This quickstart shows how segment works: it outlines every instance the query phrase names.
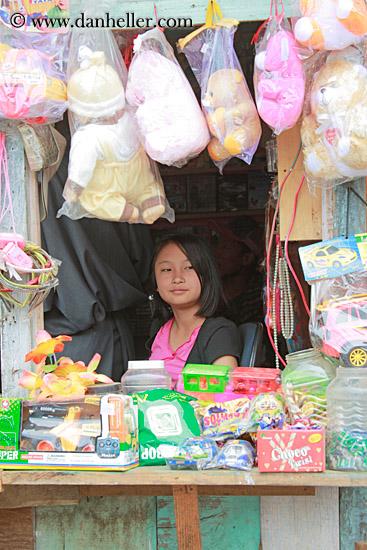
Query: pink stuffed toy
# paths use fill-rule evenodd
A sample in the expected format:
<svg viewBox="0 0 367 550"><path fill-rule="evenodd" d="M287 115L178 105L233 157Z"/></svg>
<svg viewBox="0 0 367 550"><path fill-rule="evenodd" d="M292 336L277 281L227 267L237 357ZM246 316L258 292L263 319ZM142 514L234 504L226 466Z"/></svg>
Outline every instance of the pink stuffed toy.
<svg viewBox="0 0 367 550"><path fill-rule="evenodd" d="M283 131L295 125L302 111L305 89L305 79L303 73L301 61L297 54L297 44L291 32L280 29L267 41L266 48L255 56L254 82L257 106L260 117L274 130L275 134L279 134Z"/></svg>
<svg viewBox="0 0 367 550"><path fill-rule="evenodd" d="M314 49L337 50L341 50L362 40L367 31L367 10L364 0L300 0L300 9L303 16L296 23L294 29L294 35L297 40L303 44Z"/></svg>

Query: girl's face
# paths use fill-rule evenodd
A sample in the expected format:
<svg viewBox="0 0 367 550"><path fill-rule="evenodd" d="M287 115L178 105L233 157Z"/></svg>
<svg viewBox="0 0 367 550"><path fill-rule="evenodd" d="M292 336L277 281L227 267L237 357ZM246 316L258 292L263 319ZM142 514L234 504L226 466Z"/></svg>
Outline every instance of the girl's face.
<svg viewBox="0 0 367 550"><path fill-rule="evenodd" d="M201 284L198 276L196 272L185 254L177 244L171 242L166 244L158 254L154 267L157 290L161 298L173 308L186 308L198 305L201 293Z"/></svg>

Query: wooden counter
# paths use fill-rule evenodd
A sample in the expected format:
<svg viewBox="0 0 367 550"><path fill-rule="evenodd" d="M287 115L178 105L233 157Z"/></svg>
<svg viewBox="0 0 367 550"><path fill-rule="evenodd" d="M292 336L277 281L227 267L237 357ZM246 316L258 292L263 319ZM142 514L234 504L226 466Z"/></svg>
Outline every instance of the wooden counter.
<svg viewBox="0 0 367 550"><path fill-rule="evenodd" d="M256 468L249 472L217 470L199 471L176 471L163 467L140 467L124 472L93 472L45 470L1 470L0 521L5 527L7 541L19 537L19 521L22 527L23 538L28 528L29 533L19 547L25 550L32 547L34 541L33 522L33 509L39 506L78 505L83 497L111 497L136 495L141 496L151 495L158 496L173 495L178 546L179 550L202 550L198 495L238 495L282 496L313 497L317 488L334 487L367 487L367 473L326 471L322 473L259 473Z"/></svg>

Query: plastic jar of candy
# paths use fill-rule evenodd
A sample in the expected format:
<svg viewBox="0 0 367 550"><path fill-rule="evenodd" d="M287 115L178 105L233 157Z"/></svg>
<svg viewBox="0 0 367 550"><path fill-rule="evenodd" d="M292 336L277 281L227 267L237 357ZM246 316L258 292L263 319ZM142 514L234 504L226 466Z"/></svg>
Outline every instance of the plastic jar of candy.
<svg viewBox="0 0 367 550"><path fill-rule="evenodd" d="M350 369L338 367L336 378L331 382L326 391L327 403L327 418L326 441L327 463L329 468L339 470L348 470L367 471L367 372L365 368L356 368Z"/></svg>
<svg viewBox="0 0 367 550"><path fill-rule="evenodd" d="M128 369L121 378L121 383L122 391L126 394L131 394L143 391L160 388L167 389L171 389L171 378L165 369L163 360L150 360L146 361L128 361Z"/></svg>
<svg viewBox="0 0 367 550"><path fill-rule="evenodd" d="M320 425L326 425L326 389L329 384L335 377L335 366L317 350L312 348L291 353L286 356L287 365L282 373L282 388L291 418L293 422L306 417L313 423Z"/></svg>

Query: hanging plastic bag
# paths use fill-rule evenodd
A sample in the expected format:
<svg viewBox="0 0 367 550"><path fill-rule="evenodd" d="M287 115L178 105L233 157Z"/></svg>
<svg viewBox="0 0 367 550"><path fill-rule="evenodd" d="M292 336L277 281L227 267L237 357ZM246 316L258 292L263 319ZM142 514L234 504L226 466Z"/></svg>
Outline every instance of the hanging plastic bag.
<svg viewBox="0 0 367 550"><path fill-rule="evenodd" d="M202 107L208 123L211 134L211 140L208 147L208 152L214 163L222 173L223 168L232 157L237 157L250 164L259 142L261 135L261 126L256 107L251 95L238 59L233 46L233 40L239 21L232 19L220 19L211 26L207 24L179 42L179 48L186 56L201 87L201 99ZM201 44L199 56L197 55L199 43Z"/></svg>
<svg viewBox="0 0 367 550"><path fill-rule="evenodd" d="M313 63L309 68L312 78L301 129L305 173L309 187L319 186L327 188L352 179L367 175L367 70L365 60L365 48L352 47L341 51L327 52L319 52L310 59Z"/></svg>
<svg viewBox="0 0 367 550"><path fill-rule="evenodd" d="M294 26L294 36L301 43L311 48L318 50L341 50L351 45L361 43L365 38L367 31L367 10L364 0L351 0L347 2L338 0L302 0L298 1L292 0L291 4L297 4L297 8L301 11L302 17L296 19Z"/></svg>
<svg viewBox="0 0 367 550"><path fill-rule="evenodd" d="M139 130L147 153L155 160L163 164L181 167L204 150L209 141L209 133L205 119L192 89L184 73L174 55L173 50L160 29L156 28L139 35L134 41L134 55L129 69L126 93L126 98L130 105L136 109L135 114Z"/></svg>
<svg viewBox="0 0 367 550"><path fill-rule="evenodd" d="M68 83L67 88L72 136L69 163L68 179L65 185L63 194L65 201L57 216L66 215L71 218L94 217L109 221L125 221L131 223L152 223L161 216L173 221L174 213L166 200L163 184L156 165L149 159L138 138L131 114L126 106L124 85L127 78L127 73L111 31L98 29L98 32L83 29L79 33L73 30L68 68Z"/></svg>
<svg viewBox="0 0 367 550"><path fill-rule="evenodd" d="M66 83L67 36L62 34L27 33L9 29L1 24L0 31L0 118L21 119L30 124L52 123L61 120L67 107Z"/></svg>
<svg viewBox="0 0 367 550"><path fill-rule="evenodd" d="M365 270L345 274L331 279L318 280L311 283L311 313L309 325L311 340L313 346L339 365L347 367L367 367L367 274Z"/></svg>
<svg viewBox="0 0 367 550"><path fill-rule="evenodd" d="M303 105L305 90L305 79L303 73L302 62L299 56L299 48L296 41L286 20L283 20L284 10L282 3L282 12L277 14L277 0L275 0L275 19L271 14L268 20L258 30L254 37L256 53L254 67L254 85L257 108L260 116L273 130L276 135L294 126L301 114Z"/></svg>

